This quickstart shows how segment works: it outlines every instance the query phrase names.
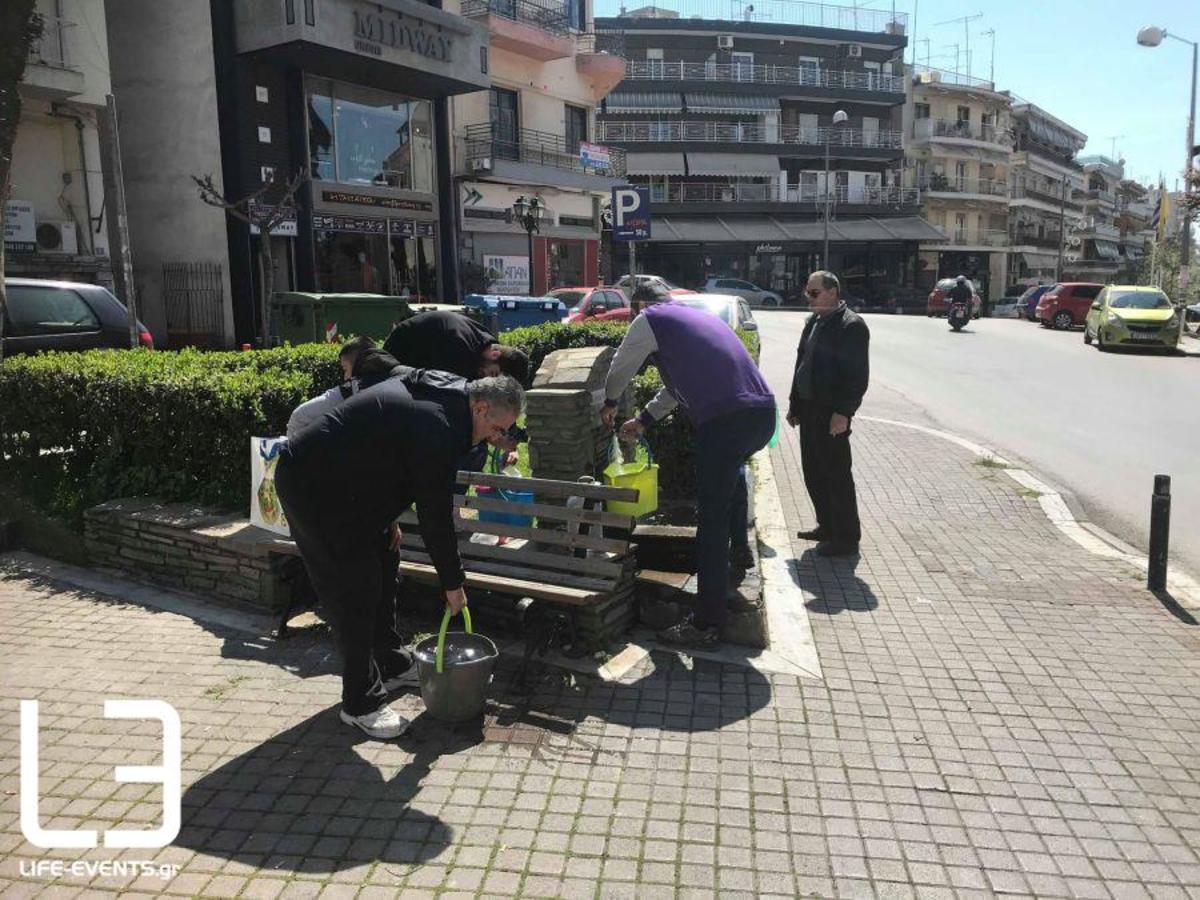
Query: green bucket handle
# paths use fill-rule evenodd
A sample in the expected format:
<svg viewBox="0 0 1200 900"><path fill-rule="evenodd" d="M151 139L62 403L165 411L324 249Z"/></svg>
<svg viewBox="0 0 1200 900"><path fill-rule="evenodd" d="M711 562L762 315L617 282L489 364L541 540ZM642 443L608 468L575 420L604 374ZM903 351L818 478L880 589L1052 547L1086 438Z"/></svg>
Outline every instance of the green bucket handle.
<svg viewBox="0 0 1200 900"><path fill-rule="evenodd" d="M645 448L647 462L638 472L643 472L653 467L654 463L654 456L650 445L643 434L639 434L634 444ZM610 457L609 464L618 461L613 455L611 445L610 446ZM619 440L618 434L614 431L614 441ZM636 473L626 473L629 474L638 474Z"/></svg>
<svg viewBox="0 0 1200 900"><path fill-rule="evenodd" d="M438 634L435 660L437 673L442 674L444 666L444 649L448 626L452 616L451 610L447 604ZM467 634L473 633L471 617L468 609L465 605L461 610Z"/></svg>

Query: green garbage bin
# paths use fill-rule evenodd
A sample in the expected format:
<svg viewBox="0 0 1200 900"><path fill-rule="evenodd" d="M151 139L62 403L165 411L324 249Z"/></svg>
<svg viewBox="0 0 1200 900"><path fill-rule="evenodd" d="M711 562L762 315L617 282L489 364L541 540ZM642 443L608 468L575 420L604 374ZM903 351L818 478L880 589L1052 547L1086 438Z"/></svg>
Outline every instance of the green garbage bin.
<svg viewBox="0 0 1200 900"><path fill-rule="evenodd" d="M281 341L295 344L315 342L337 342L351 335L365 335L380 341L386 339L394 325L413 315L412 309L405 298L372 294L326 294L295 292L281 292L274 295L271 306L273 335Z"/></svg>

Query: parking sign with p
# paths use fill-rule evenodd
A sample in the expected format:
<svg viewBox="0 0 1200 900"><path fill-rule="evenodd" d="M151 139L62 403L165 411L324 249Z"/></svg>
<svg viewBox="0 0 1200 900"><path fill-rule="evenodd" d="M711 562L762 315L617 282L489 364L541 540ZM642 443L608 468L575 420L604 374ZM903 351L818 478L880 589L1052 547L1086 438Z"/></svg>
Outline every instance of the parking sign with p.
<svg viewBox="0 0 1200 900"><path fill-rule="evenodd" d="M649 186L626 186L612 188L612 201L613 241L640 241L649 240L651 235Z"/></svg>

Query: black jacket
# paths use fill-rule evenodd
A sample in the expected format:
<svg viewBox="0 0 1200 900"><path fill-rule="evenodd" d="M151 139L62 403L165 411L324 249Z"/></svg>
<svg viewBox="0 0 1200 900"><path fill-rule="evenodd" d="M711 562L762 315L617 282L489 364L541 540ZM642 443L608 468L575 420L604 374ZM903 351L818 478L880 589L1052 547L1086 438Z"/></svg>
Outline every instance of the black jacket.
<svg viewBox="0 0 1200 900"><path fill-rule="evenodd" d="M419 369L435 369L449 372L469 380L477 379L482 352L496 342L496 338L471 319L458 313L446 311L434 311L418 314L397 325L382 348L402 364Z"/></svg>
<svg viewBox="0 0 1200 900"><path fill-rule="evenodd" d="M303 517L307 531L319 533L336 551L359 552L415 501L425 544L445 591L460 587L464 581L453 516L453 492L459 461L471 446L472 420L464 380L440 371L399 369L394 376L356 394L298 434L280 454L275 483L289 518Z"/></svg>
<svg viewBox="0 0 1200 900"><path fill-rule="evenodd" d="M791 394L789 400L789 415L799 415L802 404L825 408L849 417L853 416L861 404L869 383L869 330L864 320L847 306L829 315L822 327L814 351L812 378L812 396L804 401L797 398L795 390L795 375L818 318L815 314L809 317L799 342Z"/></svg>
<svg viewBox="0 0 1200 900"><path fill-rule="evenodd" d="M953 302L962 302L970 305L973 301L973 291L970 285L966 283L956 283L948 293L948 298Z"/></svg>

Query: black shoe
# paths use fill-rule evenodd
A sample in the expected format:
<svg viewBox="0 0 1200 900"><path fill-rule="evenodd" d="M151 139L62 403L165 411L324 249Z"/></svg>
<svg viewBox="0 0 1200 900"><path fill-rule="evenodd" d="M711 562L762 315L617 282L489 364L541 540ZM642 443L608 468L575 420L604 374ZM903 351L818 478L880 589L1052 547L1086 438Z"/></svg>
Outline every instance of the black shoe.
<svg viewBox="0 0 1200 900"><path fill-rule="evenodd" d="M828 540L828 536L825 531L818 527L811 529L797 532L797 538L805 540L822 542Z"/></svg>
<svg viewBox="0 0 1200 900"><path fill-rule="evenodd" d="M763 604L761 599L749 599L740 592L735 590L730 592L725 603L730 613L739 614L757 611L761 609Z"/></svg>
<svg viewBox="0 0 1200 900"><path fill-rule="evenodd" d="M663 630L658 633L658 638L665 643L695 649L710 649L716 647L720 642L719 630L714 627L700 629L696 627L689 616L675 625Z"/></svg>
<svg viewBox="0 0 1200 900"><path fill-rule="evenodd" d="M752 549L747 545L736 547L731 547L729 555L730 564L732 568L745 571L754 568L755 560Z"/></svg>
<svg viewBox="0 0 1200 900"><path fill-rule="evenodd" d="M850 556L858 554L859 550L859 546L857 542L853 542L830 540L825 540L818 544L816 551L817 554L825 557L831 557Z"/></svg>

